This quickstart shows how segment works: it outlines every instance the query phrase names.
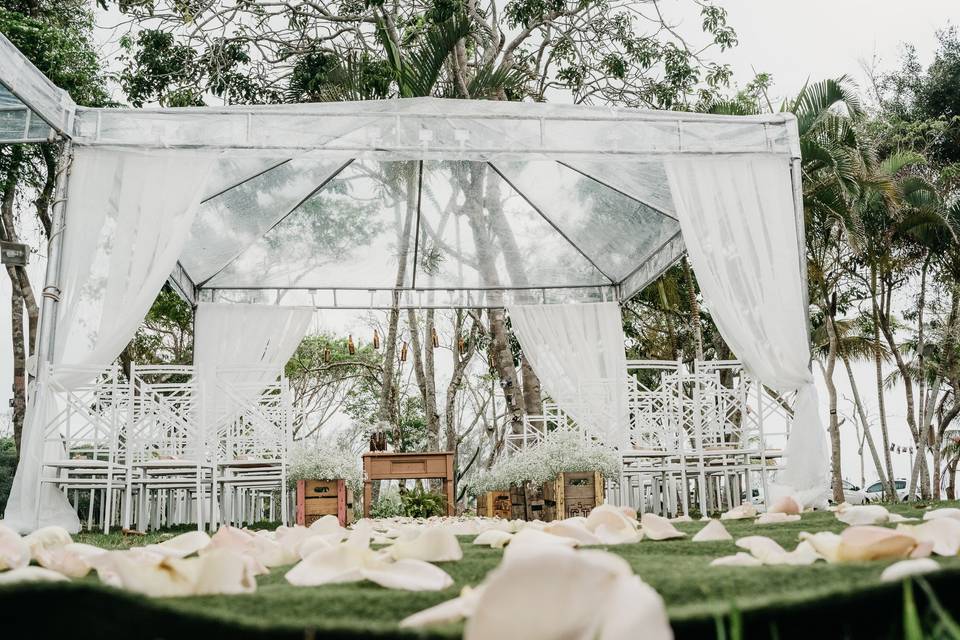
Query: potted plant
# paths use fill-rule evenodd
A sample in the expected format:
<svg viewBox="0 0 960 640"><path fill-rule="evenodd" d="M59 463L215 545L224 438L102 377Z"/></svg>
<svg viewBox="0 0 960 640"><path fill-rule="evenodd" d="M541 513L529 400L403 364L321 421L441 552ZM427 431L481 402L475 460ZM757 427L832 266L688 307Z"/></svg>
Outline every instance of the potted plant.
<svg viewBox="0 0 960 640"><path fill-rule="evenodd" d="M564 429L550 432L540 444L502 458L476 479L471 488L477 497L479 516L548 521L576 516L585 516L597 505L602 504L604 495L604 476L615 476L619 474L621 461L617 452L598 443L578 431Z"/></svg>
<svg viewBox="0 0 960 640"><path fill-rule="evenodd" d="M302 443L291 449L287 472L288 482L296 488L296 523L305 526L326 515L336 515L342 527L348 525L353 505L353 495L361 489L362 477L358 459L351 451L327 445Z"/></svg>

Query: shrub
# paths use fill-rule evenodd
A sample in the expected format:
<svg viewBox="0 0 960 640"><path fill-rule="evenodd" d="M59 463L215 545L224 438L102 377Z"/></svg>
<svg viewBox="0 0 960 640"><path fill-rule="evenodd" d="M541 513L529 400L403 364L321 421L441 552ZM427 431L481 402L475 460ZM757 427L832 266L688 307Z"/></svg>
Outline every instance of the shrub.
<svg viewBox="0 0 960 640"><path fill-rule="evenodd" d="M404 515L408 517L421 518L426 518L446 515L446 497L437 493L425 490L421 487L414 488L414 490L401 495L401 501Z"/></svg>

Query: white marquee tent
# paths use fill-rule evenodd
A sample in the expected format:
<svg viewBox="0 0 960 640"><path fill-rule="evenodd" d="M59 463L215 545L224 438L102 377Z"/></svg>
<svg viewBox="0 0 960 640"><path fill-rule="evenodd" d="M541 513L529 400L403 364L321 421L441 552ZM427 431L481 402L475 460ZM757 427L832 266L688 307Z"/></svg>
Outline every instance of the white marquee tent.
<svg viewBox="0 0 960 640"><path fill-rule="evenodd" d="M551 104L447 100L428 98L349 103L156 109L94 109L78 107L0 37L0 143L17 143L59 138L67 142L50 248L38 355L41 362L89 366L111 363L134 333L161 285L168 279L190 303L233 303L239 315L253 303L287 307L341 308L436 307L508 307L547 391L558 401L585 376L616 377L624 357L616 303L634 295L688 251L708 307L726 340L755 376L779 391L800 390L784 483L812 499L825 485L826 452L809 365L798 136L791 114L738 117ZM25 529L49 520L36 499L40 443L31 440L47 387L69 388L76 380L44 378L42 366L25 431L24 451L7 517ZM581 357L556 357L566 349ZM616 440L617 424L606 431Z"/></svg>

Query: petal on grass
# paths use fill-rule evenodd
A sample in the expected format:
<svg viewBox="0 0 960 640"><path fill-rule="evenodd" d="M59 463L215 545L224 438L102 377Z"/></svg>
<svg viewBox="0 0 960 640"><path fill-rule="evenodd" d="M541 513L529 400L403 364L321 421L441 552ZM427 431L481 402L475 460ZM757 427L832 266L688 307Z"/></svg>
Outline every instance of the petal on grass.
<svg viewBox="0 0 960 640"><path fill-rule="evenodd" d="M913 559L898 561L885 568L880 577L881 582L892 582L899 581L909 576L920 575L940 570L940 565L934 560L930 558L920 558L918 559Z"/></svg>
<svg viewBox="0 0 960 640"><path fill-rule="evenodd" d="M644 513L641 518L642 535L646 538L657 541L687 537L686 534L680 531L667 519L661 516L651 513Z"/></svg>
<svg viewBox="0 0 960 640"><path fill-rule="evenodd" d="M405 559L413 559L428 562L440 562L459 561L464 556L457 538L449 529L438 526L422 529L419 534L411 540L401 541L396 542L389 550L390 556L396 560Z"/></svg>
<svg viewBox="0 0 960 640"><path fill-rule="evenodd" d="M473 541L473 545L487 546L494 548L502 548L510 542L514 535L497 529L488 529L477 536Z"/></svg>
<svg viewBox="0 0 960 640"><path fill-rule="evenodd" d="M25 582L53 582L68 581L68 578L58 572L44 568L32 566L25 566L0 573L0 585L11 584Z"/></svg>
<svg viewBox="0 0 960 640"><path fill-rule="evenodd" d="M692 542L704 542L727 541L734 539L724 526L721 521L712 519L692 537Z"/></svg>

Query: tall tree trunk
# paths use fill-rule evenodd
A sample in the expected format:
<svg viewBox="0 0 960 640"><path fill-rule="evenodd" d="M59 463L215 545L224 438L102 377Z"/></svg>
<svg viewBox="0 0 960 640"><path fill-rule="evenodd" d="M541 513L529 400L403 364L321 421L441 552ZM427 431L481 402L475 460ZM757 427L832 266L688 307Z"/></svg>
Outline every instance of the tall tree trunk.
<svg viewBox="0 0 960 640"><path fill-rule="evenodd" d="M917 424L915 410L915 397L913 389L913 377L910 368L903 358L900 347L896 342L890 322L890 308L888 300L878 311L879 326L892 355L900 375L904 390L906 405L906 416L908 427L916 445L917 456L911 469L911 477L909 485L908 499L913 500L916 494L917 478L924 466L921 462L923 458L924 448L920 431ZM889 300L890 287L884 285L881 279L881 297Z"/></svg>
<svg viewBox="0 0 960 640"><path fill-rule="evenodd" d="M406 205L404 213L405 218L401 234L398 240L398 254L400 258L398 262L397 273L388 323L387 335L385 335L382 383L377 416L380 423L389 425L393 422L395 393L394 380L396 353L396 346L400 312L399 306L400 292L405 283L405 277L411 225L416 212L418 194L416 190L418 166L416 162L409 162L405 177L406 193Z"/></svg>
<svg viewBox="0 0 960 640"><path fill-rule="evenodd" d="M430 330L432 322L428 322L428 327L424 334L424 339L421 343L416 312L413 308L408 308L408 325L410 333L411 350L413 355L413 368L422 399L428 437L428 449L434 451L439 450L439 418L436 408L436 397L434 391L434 385L427 374L425 363L429 354L431 365L433 350L432 336ZM431 366L431 376L433 371Z"/></svg>
<svg viewBox="0 0 960 640"><path fill-rule="evenodd" d="M829 406L829 429L831 441L831 470L833 497L836 504L844 502L841 461L841 445L837 407L837 393L833 378L836 363L838 347L838 337L833 323L832 306L828 301L826 307L826 320L825 324L828 334L829 346L826 366L823 375L828 392Z"/></svg>
<svg viewBox="0 0 960 640"><path fill-rule="evenodd" d="M22 282L26 281L26 272L21 278L21 268L8 266L6 270L11 286L11 342L13 362L13 384L12 425L16 452L19 460L21 438L26 406L27 391L26 376L26 346L24 332L24 298ZM14 145L11 151L11 155L4 182L0 207L0 239L14 242L18 240L13 213L22 154L22 150L18 145Z"/></svg>
<svg viewBox="0 0 960 640"><path fill-rule="evenodd" d="M671 353L669 357L673 360L677 360L679 356L679 352L671 310L668 298L666 292L663 278L661 277L657 282L657 288L663 315L667 330Z"/></svg>
<svg viewBox="0 0 960 640"><path fill-rule="evenodd" d="M870 264L871 288L871 302L874 337L874 354L876 377L876 387L878 395L878 410L880 421L885 463L887 471L887 481L885 494L889 500L896 500L895 480L890 449L889 434L885 405L882 368L883 354L880 339L880 322L877 295L877 280L876 267Z"/></svg>
<svg viewBox="0 0 960 640"><path fill-rule="evenodd" d="M954 457L948 464L948 471L949 481L946 492L946 498L949 500L956 500L956 475L958 462L960 462L960 458Z"/></svg>
<svg viewBox="0 0 960 640"><path fill-rule="evenodd" d="M848 358L845 354L841 354L841 358L845 366L853 395L855 407L864 430L864 437L867 443L879 480L883 486L887 486L888 480L871 432L869 424L859 391L855 376Z"/></svg>
<svg viewBox="0 0 960 640"><path fill-rule="evenodd" d="M524 406L526 415L542 415L542 400L541 385L538 377L528 361L525 355L521 354L521 368L523 391Z"/></svg>
<svg viewBox="0 0 960 640"><path fill-rule="evenodd" d="M697 361L703 361L704 357L703 338L702 333L700 312L693 275L686 256L684 255L681 260L686 285L688 292L690 311L690 323L695 342L696 357Z"/></svg>

